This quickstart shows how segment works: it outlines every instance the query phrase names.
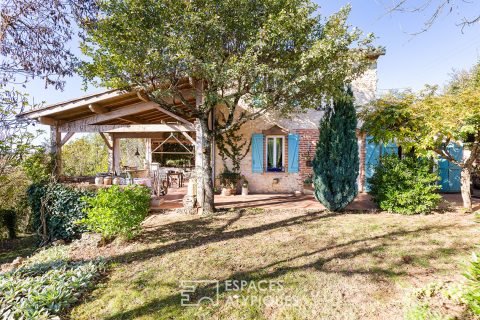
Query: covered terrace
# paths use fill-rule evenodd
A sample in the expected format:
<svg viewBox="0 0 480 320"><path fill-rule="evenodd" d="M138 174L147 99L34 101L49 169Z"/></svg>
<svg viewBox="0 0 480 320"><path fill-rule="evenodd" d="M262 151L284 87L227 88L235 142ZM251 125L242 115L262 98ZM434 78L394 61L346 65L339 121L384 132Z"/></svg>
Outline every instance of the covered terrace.
<svg viewBox="0 0 480 320"><path fill-rule="evenodd" d="M191 166L194 166L196 140L194 122L195 118L186 118L168 110L150 100L143 93L121 90L112 90L90 95L32 110L22 113L19 117L35 120L50 127L50 134L51 150L55 158L55 175L62 177L62 148L76 133L96 133L100 135L108 148L109 156L109 174L115 176L125 172L126 168L122 167L120 162L121 156L120 139L138 138L145 139L146 146L145 167L137 169L147 172L146 177L153 178L158 176L159 165L154 160L155 156L161 158L166 155L177 154L186 155L192 159ZM185 108L181 101L169 99L170 110L179 110ZM186 86L184 96L195 105L195 97L190 88ZM173 151L163 150L167 144L175 144L179 146ZM162 187L161 183L156 187Z"/></svg>

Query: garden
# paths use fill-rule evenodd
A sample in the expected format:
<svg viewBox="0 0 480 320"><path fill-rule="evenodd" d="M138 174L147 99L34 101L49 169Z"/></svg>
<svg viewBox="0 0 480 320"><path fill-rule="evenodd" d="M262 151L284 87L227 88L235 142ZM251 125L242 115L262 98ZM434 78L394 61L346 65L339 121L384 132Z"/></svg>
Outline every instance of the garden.
<svg viewBox="0 0 480 320"><path fill-rule="evenodd" d="M480 319L480 253L478 249L480 201L475 196L475 179L480 177L480 63L467 71L456 73L444 87L426 86L422 91L394 90L375 98L377 59L386 52L384 47L375 45L376 38L349 24L350 4L329 15L318 14L322 8L310 0L234 1L56 1L6 0L0 4L0 211L0 319L407 319ZM188 186L189 193L174 201L190 208L152 210L152 189L144 185L69 183L64 175L85 176L107 171L114 177L120 164L119 150L134 154L136 165L142 166L138 144L120 144L120 139L151 139L158 138L158 160L164 166L196 167ZM73 75L85 84L109 88L105 93L78 98L51 106L38 103L23 91L40 79L47 88L62 90ZM315 114L315 157L300 153L300 147L284 135L264 138L258 119L270 125L300 115L302 130ZM259 179L281 176L312 187L313 195L303 195L297 190L286 198L273 196L273 205L248 193L254 182L247 169ZM449 197L441 192L444 171L458 173L460 206L446 201ZM367 74L368 100L361 104L354 83ZM349 209L359 196L369 201L375 209ZM300 208L291 205L307 199L323 209ZM299 157L307 155L309 175L302 176ZM40 143L47 135L35 125L39 123L50 127L50 142ZM243 199L254 199L246 204L231 196L241 192ZM229 206L215 201L215 197L229 197ZM73 133L101 133L71 139ZM367 139L375 157L367 159ZM247 137L242 130L247 125L254 129ZM222 171L215 172L217 158L221 159ZM461 157L451 152L462 147ZM186 148L179 139L193 143ZM74 41L78 53L69 47ZM214 190L217 179L221 190Z"/></svg>

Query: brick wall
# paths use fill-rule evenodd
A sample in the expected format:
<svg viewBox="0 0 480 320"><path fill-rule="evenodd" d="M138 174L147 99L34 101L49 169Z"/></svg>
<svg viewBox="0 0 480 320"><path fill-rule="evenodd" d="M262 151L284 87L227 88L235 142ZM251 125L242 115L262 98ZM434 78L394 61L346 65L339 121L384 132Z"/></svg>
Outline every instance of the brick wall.
<svg viewBox="0 0 480 320"><path fill-rule="evenodd" d="M313 173L312 167L307 166L307 161L314 159L315 153L315 148L319 137L319 133L318 129L297 129L291 131L300 134L299 153L299 171L302 182L310 175ZM357 131L357 136L359 148L359 162L360 164L358 181L359 191L364 192L365 170L365 135Z"/></svg>
<svg viewBox="0 0 480 320"><path fill-rule="evenodd" d="M318 129L297 129L292 131L300 135L299 150L299 172L303 182L307 177L313 173L312 167L307 167L307 161L313 160L315 153L315 147L318 140L319 134Z"/></svg>

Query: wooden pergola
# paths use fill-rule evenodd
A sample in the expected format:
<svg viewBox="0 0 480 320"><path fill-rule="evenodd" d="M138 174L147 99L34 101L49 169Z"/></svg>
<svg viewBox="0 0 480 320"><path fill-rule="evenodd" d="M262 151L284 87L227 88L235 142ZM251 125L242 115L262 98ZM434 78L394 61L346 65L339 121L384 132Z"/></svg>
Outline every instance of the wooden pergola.
<svg viewBox="0 0 480 320"><path fill-rule="evenodd" d="M55 156L55 174L60 175L62 171L61 164L61 148L76 133L99 133L103 139L109 150L109 171L120 173L120 138L144 138L147 142L147 161L150 165L152 161L152 139L158 146L167 138L171 138L171 133L178 133L182 140L196 147L195 136L194 118L185 118L163 108L158 104L149 100L142 92L133 92L122 90L111 90L105 92L94 94L32 110L22 113L18 117L35 120L42 124L50 126L52 152ZM192 90L187 90L184 96L195 105L195 96ZM185 108L181 102L171 99L167 102L176 108Z"/></svg>

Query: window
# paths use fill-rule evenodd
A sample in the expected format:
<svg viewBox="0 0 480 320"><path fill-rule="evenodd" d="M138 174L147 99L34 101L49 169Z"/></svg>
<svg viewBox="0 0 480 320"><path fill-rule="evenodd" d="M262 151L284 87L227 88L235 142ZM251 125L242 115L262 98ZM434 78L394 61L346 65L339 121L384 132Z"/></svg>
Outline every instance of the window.
<svg viewBox="0 0 480 320"><path fill-rule="evenodd" d="M268 136L266 141L267 145L266 150L267 168L267 172L284 172L284 136Z"/></svg>

